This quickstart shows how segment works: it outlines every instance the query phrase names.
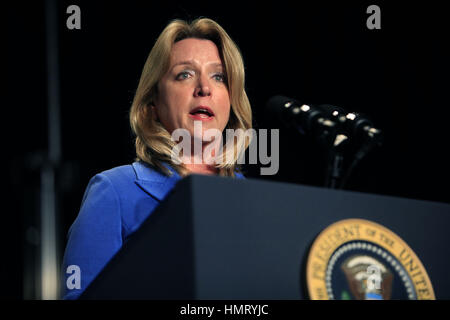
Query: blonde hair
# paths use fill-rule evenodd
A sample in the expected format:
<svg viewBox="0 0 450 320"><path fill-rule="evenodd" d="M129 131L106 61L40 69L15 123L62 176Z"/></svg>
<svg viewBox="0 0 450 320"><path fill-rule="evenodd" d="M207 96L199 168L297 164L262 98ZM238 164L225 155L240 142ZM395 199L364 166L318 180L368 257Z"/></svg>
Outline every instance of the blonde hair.
<svg viewBox="0 0 450 320"><path fill-rule="evenodd" d="M170 55L173 44L178 41L189 38L207 39L213 41L217 47L224 65L231 105L230 117L226 129L233 129L239 132L252 128L252 115L250 103L244 88L245 82L245 76L243 60L238 47L219 24L209 18L199 18L190 23L182 20L173 20L165 28L159 36L148 57L143 69L130 111L130 122L132 130L136 136L135 145L137 159L146 163L158 169L169 177L172 173L162 164L166 162L182 176L188 173L187 169L181 164L177 164L172 161L171 155L175 143L168 132L158 120L154 119L150 108L158 92L157 87L160 80L168 70L170 61ZM250 142L246 139L244 134L237 134L237 141L232 148L224 146L223 153L225 160L215 165L221 176L234 176L234 172L240 170L237 161L239 156L243 154Z"/></svg>

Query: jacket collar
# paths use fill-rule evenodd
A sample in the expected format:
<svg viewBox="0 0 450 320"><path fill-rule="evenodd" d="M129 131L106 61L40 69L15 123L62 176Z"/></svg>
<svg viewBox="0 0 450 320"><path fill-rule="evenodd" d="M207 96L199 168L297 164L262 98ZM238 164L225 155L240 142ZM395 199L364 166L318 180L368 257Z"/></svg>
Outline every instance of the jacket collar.
<svg viewBox="0 0 450 320"><path fill-rule="evenodd" d="M158 200L162 201L172 189L177 182L181 179L180 175L172 168L168 164L164 163L162 164L174 174L170 177L169 177L152 168L146 164L139 161L132 164L136 175L135 183L147 193Z"/></svg>

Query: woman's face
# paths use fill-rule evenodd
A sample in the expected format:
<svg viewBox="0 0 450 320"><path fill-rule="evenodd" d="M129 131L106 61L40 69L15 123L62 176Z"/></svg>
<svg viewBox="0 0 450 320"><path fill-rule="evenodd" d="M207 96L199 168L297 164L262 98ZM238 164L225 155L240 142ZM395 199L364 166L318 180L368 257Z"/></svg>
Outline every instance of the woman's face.
<svg viewBox="0 0 450 320"><path fill-rule="evenodd" d="M230 99L223 66L217 47L211 40L189 38L176 42L172 48L169 69L158 84L158 94L154 104L157 117L169 133L179 128L187 129L194 138L194 121L200 121L202 125L202 135L205 130L214 128L223 131L229 119L230 109Z"/></svg>

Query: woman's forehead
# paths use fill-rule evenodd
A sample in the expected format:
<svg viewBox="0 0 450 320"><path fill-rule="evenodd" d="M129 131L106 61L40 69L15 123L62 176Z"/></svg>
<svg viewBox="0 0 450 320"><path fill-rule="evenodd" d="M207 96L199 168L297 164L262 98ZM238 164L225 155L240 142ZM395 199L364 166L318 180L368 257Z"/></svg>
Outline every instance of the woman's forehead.
<svg viewBox="0 0 450 320"><path fill-rule="evenodd" d="M171 66L182 64L208 64L216 66L221 65L221 60L218 48L213 41L205 39L190 38L184 39L177 42L172 46L171 55Z"/></svg>

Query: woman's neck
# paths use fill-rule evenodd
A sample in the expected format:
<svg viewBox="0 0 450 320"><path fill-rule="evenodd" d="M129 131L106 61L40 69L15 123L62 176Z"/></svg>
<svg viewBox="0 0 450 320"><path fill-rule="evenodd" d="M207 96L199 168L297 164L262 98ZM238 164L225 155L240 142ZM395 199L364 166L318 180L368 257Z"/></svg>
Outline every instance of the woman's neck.
<svg viewBox="0 0 450 320"><path fill-rule="evenodd" d="M213 166L212 165L204 164L197 164L191 163L193 164L184 164L184 165L187 170L188 168L189 174L197 174L214 175L218 174L219 170Z"/></svg>
<svg viewBox="0 0 450 320"><path fill-rule="evenodd" d="M215 148L212 148L211 154L205 154L206 147L212 143L220 143L221 140L211 142L203 143L202 148L202 152L199 154L192 154L187 158L183 157L182 160L185 168L189 170L189 174L196 174L215 175L219 173L219 169L218 169L213 165L208 163L214 162ZM191 150L195 150L195 149L193 144ZM187 161L183 161L184 160L189 160Z"/></svg>

